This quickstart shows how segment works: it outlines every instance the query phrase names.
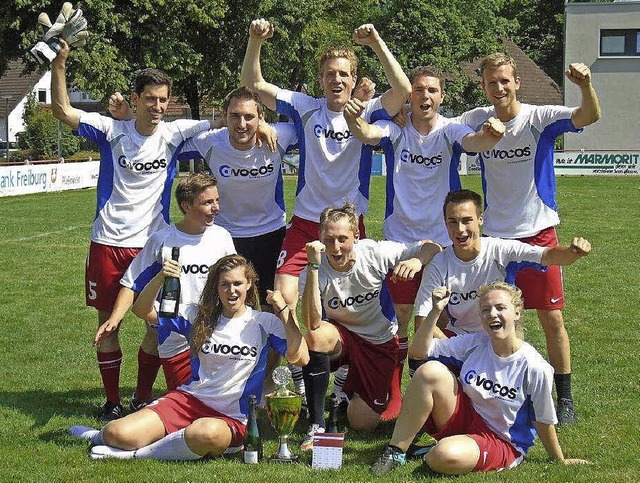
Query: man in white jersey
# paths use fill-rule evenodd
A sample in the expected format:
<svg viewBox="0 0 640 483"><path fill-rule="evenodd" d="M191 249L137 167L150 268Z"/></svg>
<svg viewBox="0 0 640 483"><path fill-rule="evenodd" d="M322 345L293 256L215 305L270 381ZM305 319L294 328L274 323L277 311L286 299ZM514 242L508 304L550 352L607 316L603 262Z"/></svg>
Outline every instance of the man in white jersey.
<svg viewBox="0 0 640 483"><path fill-rule="evenodd" d="M341 48L330 49L320 56L318 64L319 78L325 97L316 99L305 94L282 89L263 80L260 63L261 44L274 34L273 25L263 19L252 21L249 31L249 38L241 75L242 84L256 92L267 107L293 119L300 147L300 165L294 213L278 262L275 285L292 308L296 306L298 293L298 278L306 264L305 244L318 238L318 221L323 209L339 200L346 200L355 204L360 215L366 214L372 150L353 138L348 129L342 112L356 84L357 58L352 50ZM368 102L364 116L368 121L397 114L410 92L410 83L371 23L355 29L353 38L356 43L370 46L381 61L391 88L380 97ZM360 236L364 237L364 227L361 222Z"/></svg>
<svg viewBox="0 0 640 483"><path fill-rule="evenodd" d="M570 246L541 247L524 243L520 241L481 236L481 230L483 225L482 200L479 194L469 190L451 191L446 197L443 207L444 217L451 245L435 256L424 272L416 301L416 321L419 326L432 309L432 293L437 287L445 286L452 292L445 308L447 326L444 329L444 335L449 336L480 332L482 327L477 310L478 291L481 286L496 281L513 281L516 267L523 262L541 269L553 265L568 265L589 254L592 247L588 241L579 237L574 238ZM415 360L411 367L415 369L419 364Z"/></svg>
<svg viewBox="0 0 640 483"><path fill-rule="evenodd" d="M164 261L171 258L172 248L176 247L180 249L179 262L181 266L180 277L180 304L197 304L206 281L209 268L224 256L236 253L232 239L227 230L213 224L220 208L216 177L209 174L196 173L180 180L176 188L175 195L179 207L184 216L181 221L153 234L130 265L121 281L122 286L110 317L98 330L94 343L98 346L104 337L115 331L136 297L161 269ZM189 343L182 335L172 333L157 341L156 353L159 355L169 391L190 380L190 366ZM138 385L130 403L131 411L137 411L152 401L151 385Z"/></svg>
<svg viewBox="0 0 640 483"><path fill-rule="evenodd" d="M272 125L277 134L277 149L274 153L265 145L257 146L257 134L259 125L264 122L264 111L258 95L245 88L240 88L229 92L223 103L223 116L226 120L226 128L199 134L187 142L180 157L202 157L206 162L211 173L218 178L218 188L221 199L221 212L216 218L216 224L223 227L231 233L236 250L253 264L258 274L261 305L268 307L266 303L267 290L273 289L276 264L285 234L286 219L282 171L282 158L286 151L296 143L296 133L292 124L278 123Z"/></svg>
<svg viewBox="0 0 640 483"><path fill-rule="evenodd" d="M170 123L161 122L169 101L171 81L163 72L153 69L145 69L137 77L131 99L137 109L136 120L120 121L75 109L70 105L65 76L69 46L61 39L62 49L52 63L52 109L54 116L88 139L98 144L101 161L97 192L97 206L86 270L86 304L98 309L98 321L101 326L108 318L120 288L119 281L131 261L154 232L168 225L171 184L177 171L177 154L183 142L190 137L210 128L209 121L177 121ZM97 352L98 362L107 399L99 416L106 421L121 417L119 378L122 355L116 330L99 345ZM155 379L161 361L148 351L155 351L154 335L149 333L139 351L139 360L144 359L143 370L145 379Z"/></svg>
<svg viewBox="0 0 640 483"><path fill-rule="evenodd" d="M570 64L565 77L580 88L582 98L580 107L572 108L561 106L534 106L520 103L516 98L520 83L514 60L501 52L485 57L481 63L482 86L492 106L479 108L464 113L458 120L474 128L491 116L498 117L507 127L505 137L492 149L480 154L485 202L485 233L496 237L518 239L534 245L553 246L558 243L555 227L559 222L556 203L553 155L555 139L565 132L577 132L601 118L599 103L591 81L591 70L582 63ZM568 424L576 421L571 389L570 343L564 324L561 310L564 306L561 271L558 267L551 267L547 272L526 269L517 274L516 283L523 291L525 298L525 308L535 308L544 331L550 362L554 368L560 424Z"/></svg>
<svg viewBox="0 0 640 483"><path fill-rule="evenodd" d="M418 67L408 75L412 86L410 101L411 109L409 120L402 129L392 121L382 120L370 124L361 115L365 106L356 99L351 99L345 108L345 117L351 133L363 143L374 146L379 145L384 149L387 171L385 220L383 226L384 237L388 240L409 243L417 240L430 239L444 246L451 244L439 211L447 192L461 188L458 167L462 151L477 152L491 149L504 133L504 126L499 120L492 118L481 126L477 133L465 125L454 123L439 114L438 110L444 98L444 78L431 67ZM398 322L398 335L400 346L399 361L394 383L400 391L401 376L408 345L408 327L421 278L420 274L412 280L404 282L387 280ZM399 411L400 398L396 398L397 407L389 407L389 417L393 418Z"/></svg>

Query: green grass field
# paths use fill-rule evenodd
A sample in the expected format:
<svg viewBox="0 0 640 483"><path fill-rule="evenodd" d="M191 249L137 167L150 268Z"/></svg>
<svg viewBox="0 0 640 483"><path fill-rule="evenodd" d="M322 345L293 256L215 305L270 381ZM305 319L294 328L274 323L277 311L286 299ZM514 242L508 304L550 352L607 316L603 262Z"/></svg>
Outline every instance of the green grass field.
<svg viewBox="0 0 640 483"><path fill-rule="evenodd" d="M310 469L310 455L304 454L302 464L287 466L263 463L254 468L243 465L239 459L176 463L149 461L89 461L86 442L69 437L65 431L73 424L98 425L93 417L103 397L92 341L97 321L93 309L84 307L84 263L95 206L95 189L81 191L0 198L0 253L2 277L0 301L0 481L303 481L404 481L433 478L419 463L410 463L385 478L374 478L368 471L391 433L392 425L381 426L374 434L348 432L342 471L326 473ZM572 343L574 391L579 417L577 426L559 428L559 439L567 456L592 460L592 466L568 467L550 463L540 443L533 448L524 464L512 471L462 477L454 481L640 481L640 395L637 365L640 335L637 313L640 291L637 276L640 256L635 247L640 209L640 178L563 177L558 179L561 242L567 243L575 234L588 238L594 246L592 255L565 269L566 308L565 316ZM121 384L126 405L135 385L137 347L143 332L142 322L128 315L121 331L124 359ZM384 179L373 178L371 213L367 220L368 236L379 239L384 201ZM526 338L544 354L544 339L533 313L526 316ZM265 455L276 450L275 436L264 419ZM464 177L463 186L479 190L479 177ZM292 438L296 449L306 425L300 422ZM285 180L291 208L294 179ZM161 374L156 384L156 395L163 393L164 385Z"/></svg>

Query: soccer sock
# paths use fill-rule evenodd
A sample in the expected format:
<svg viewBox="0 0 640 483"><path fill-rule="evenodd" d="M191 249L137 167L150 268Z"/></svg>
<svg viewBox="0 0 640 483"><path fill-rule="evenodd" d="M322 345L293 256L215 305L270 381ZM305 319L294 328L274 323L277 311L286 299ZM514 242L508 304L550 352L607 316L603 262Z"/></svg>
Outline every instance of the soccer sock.
<svg viewBox="0 0 640 483"><path fill-rule="evenodd" d="M119 349L111 352L97 352L97 358L100 372L107 399L109 401L116 404L120 403L119 379L120 375L120 369L122 361L122 351Z"/></svg>
<svg viewBox="0 0 640 483"><path fill-rule="evenodd" d="M398 415L400 411L402 403L402 392L401 388L402 374L405 360L406 360L408 349L408 337L399 338L399 353L398 351L396 366L393 373L389 393L389 402L384 412L382 413L381 418L384 421L389 421L395 419Z"/></svg>
<svg viewBox="0 0 640 483"><path fill-rule="evenodd" d="M292 364L288 364L288 366L291 371L293 380L295 387L296 393L303 395L305 394L305 383L303 377L303 371L301 367Z"/></svg>
<svg viewBox="0 0 640 483"><path fill-rule="evenodd" d="M171 461L179 461L196 460L203 457L193 452L187 445L184 436L185 428L170 434L159 440L147 446L141 448L135 451L135 458L146 459L166 460Z"/></svg>
<svg viewBox="0 0 640 483"><path fill-rule="evenodd" d="M558 399L572 399L571 380L571 373L566 374L554 374L554 379L556 387L556 391Z"/></svg>
<svg viewBox="0 0 640 483"><path fill-rule="evenodd" d="M344 392L344 385L346 381L348 374L348 369L349 371L348 365L342 365L334 374L334 381L332 393L337 395L341 398L346 397L346 395Z"/></svg>
<svg viewBox="0 0 640 483"><path fill-rule="evenodd" d="M106 445L98 445L90 447L89 456L92 459L133 459L135 456L135 451L131 450L125 450L118 448L113 447Z"/></svg>
<svg viewBox="0 0 640 483"><path fill-rule="evenodd" d="M419 367L427 361L424 360L412 359L408 359L409 375L412 378Z"/></svg>
<svg viewBox="0 0 640 483"><path fill-rule="evenodd" d="M153 399L152 393L153 385L157 376L157 374L161 365L159 356L146 353L140 346L138 353L138 368L137 383L134 395L136 399L148 401Z"/></svg>
<svg viewBox="0 0 640 483"><path fill-rule="evenodd" d="M188 383L191 379L191 360L190 351L188 350L169 358L160 358L168 391L174 390L180 385Z"/></svg>
<svg viewBox="0 0 640 483"><path fill-rule="evenodd" d="M317 424L324 428L324 402L329 384L330 376L330 363L328 354L314 351L309 351L310 359L308 364L302 368L306 392L310 424Z"/></svg>
<svg viewBox="0 0 640 483"><path fill-rule="evenodd" d="M80 425L74 425L68 430L69 434L73 436L78 438L85 439L93 441L93 439L96 435L100 433L100 431L94 428L86 426Z"/></svg>

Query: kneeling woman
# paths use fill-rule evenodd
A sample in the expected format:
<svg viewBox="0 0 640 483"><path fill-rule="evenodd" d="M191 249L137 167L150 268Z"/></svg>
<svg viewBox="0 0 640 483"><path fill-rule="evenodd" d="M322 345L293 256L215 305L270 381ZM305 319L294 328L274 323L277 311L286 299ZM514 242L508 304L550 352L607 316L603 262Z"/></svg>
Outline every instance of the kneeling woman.
<svg viewBox="0 0 640 483"><path fill-rule="evenodd" d="M494 282L479 289L480 316L484 332L463 335L450 339L433 339L433 329L450 296L450 292L445 286L433 290L433 307L416 334L408 355L415 359L431 359L418 369L409 385L390 443L371 470L378 474L386 473L405 461L405 453L417 433L425 430L437 440L437 444L424 456L424 460L433 471L445 474L463 474L475 471L498 470L517 466L534 442L536 431L550 457L565 464L587 463L583 460L564 458L554 427L557 421L552 398L553 369L534 348L515 335L524 308L520 289L503 282ZM459 380L443 363L460 369Z"/></svg>
<svg viewBox="0 0 640 483"><path fill-rule="evenodd" d="M273 348L293 364L304 365L308 362L308 349L293 317L279 292L269 292L268 301L281 319L272 314L255 310L259 305L255 271L245 258L237 255L222 257L211 269L199 305L182 306L180 316L175 319L160 318L158 331L171 330L188 336L191 342L192 360L192 380L141 410L126 417L112 422L99 431L84 427L71 428L71 434L93 440L90 456L94 458L150 458L164 460L195 460L209 454L215 456L242 444L247 419L249 394L260 398L265 375L265 366L269 348ZM179 277L180 266L169 259L163 264L163 269L142 291L133 308L134 313L145 320L157 319L154 302L167 276Z"/></svg>

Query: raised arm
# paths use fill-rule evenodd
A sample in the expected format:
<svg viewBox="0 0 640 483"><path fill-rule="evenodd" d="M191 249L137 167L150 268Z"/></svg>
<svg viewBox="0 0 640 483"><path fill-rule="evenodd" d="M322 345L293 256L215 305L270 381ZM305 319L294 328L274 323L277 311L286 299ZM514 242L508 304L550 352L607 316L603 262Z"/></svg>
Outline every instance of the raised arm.
<svg viewBox="0 0 640 483"><path fill-rule="evenodd" d="M74 130L78 128L82 111L71 106L67 89L66 76L66 62L69 52L69 46L61 37L59 40L62 46L60 51L51 64L51 70L52 74L51 79L52 111L55 118L68 125Z"/></svg>
<svg viewBox="0 0 640 483"><path fill-rule="evenodd" d="M429 240L423 240L421 248L418 254L413 258L401 261L394 268L392 276L392 281L403 281L412 280L415 275L426 265L430 262L433 257L442 250L442 247L438 244Z"/></svg>
<svg viewBox="0 0 640 483"><path fill-rule="evenodd" d="M265 81L262 75L260 60L260 54L262 43L267 39L273 36L274 29L272 24L263 18L252 21L249 30L249 38L242 67L241 76L241 84L255 92L260 96L262 103L272 110L275 110L276 104L276 96L279 89L278 87Z"/></svg>
<svg viewBox="0 0 640 483"><path fill-rule="evenodd" d="M290 310L279 290L272 291L267 289L267 302L273 307L273 313L277 315L283 323L287 345L286 358L289 363L300 366L305 366L309 360L309 354L307 344L300 331L296 321L294 311Z"/></svg>
<svg viewBox="0 0 640 483"><path fill-rule="evenodd" d="M434 332L441 313L443 312L449 300L451 293L447 287L442 286L434 289L432 293L432 308L426 317L421 321L418 331L415 334L411 345L408 350L408 357L411 359L423 360L427 359L429 350L434 337Z"/></svg>
<svg viewBox="0 0 640 483"><path fill-rule="evenodd" d="M132 307L132 311L135 315L151 324L157 324L158 320L158 315L154 307L154 303L162 287L166 277L171 277L180 278L180 263L171 259L166 259L163 264L162 270L153 277L140 293Z"/></svg>
<svg viewBox="0 0 640 483"><path fill-rule="evenodd" d="M325 251L325 245L321 242L317 240L306 244L307 259L308 263L306 273L307 277L303 294L301 308L303 321L308 330L314 330L318 328L322 319L322 304L320 296L318 270L321 260L321 253Z"/></svg>
<svg viewBox="0 0 640 483"><path fill-rule="evenodd" d="M353 98L345 105L343 113L350 132L362 143L374 146L379 143L383 135L382 129L376 125L368 123L362 116L365 106L359 99Z"/></svg>
<svg viewBox="0 0 640 483"><path fill-rule="evenodd" d="M464 150L468 152L473 152L477 153L486 151L492 148L503 136L506 130L505 126L498 118L490 117L477 132L468 135L464 137L461 143Z"/></svg>
<svg viewBox="0 0 640 483"><path fill-rule="evenodd" d="M572 115L572 121L575 127L579 129L589 125L599 120L601 116L601 112L598 98L591 82L591 71L584 63L572 63L565 73L566 77L580 88L581 94L581 105L575 109Z"/></svg>
<svg viewBox="0 0 640 483"><path fill-rule="evenodd" d="M541 264L545 266L552 265L559 265L563 266L571 264L580 258L588 255L591 250L591 246L587 239L579 237L574 237L570 246L560 245L549 248L545 251L542 257Z"/></svg>
<svg viewBox="0 0 640 483"><path fill-rule="evenodd" d="M388 113L392 116L398 113L406 100L411 95L411 84L408 78L404 73L400 65L394 57L372 24L364 24L354 30L353 38L356 43L369 46L376 54L382 64L387 80L390 85L390 89L383 94L381 100L383 106Z"/></svg>

